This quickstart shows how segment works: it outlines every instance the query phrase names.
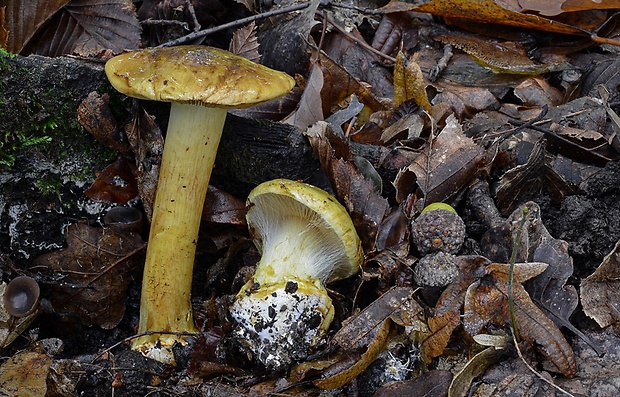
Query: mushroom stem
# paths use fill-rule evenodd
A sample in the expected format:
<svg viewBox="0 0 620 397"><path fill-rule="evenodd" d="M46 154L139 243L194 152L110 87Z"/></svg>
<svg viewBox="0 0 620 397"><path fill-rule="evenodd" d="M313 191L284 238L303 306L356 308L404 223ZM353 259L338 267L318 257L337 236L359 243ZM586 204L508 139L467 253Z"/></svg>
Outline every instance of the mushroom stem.
<svg viewBox="0 0 620 397"><path fill-rule="evenodd" d="M179 103L172 103L170 117L162 159L145 263L141 295L139 333L163 331L163 332L196 333L190 300L193 268L200 221L209 181L226 115L226 109ZM152 334L133 339L132 348L160 361L173 362L171 347L176 342L185 343L183 336L171 334Z"/></svg>

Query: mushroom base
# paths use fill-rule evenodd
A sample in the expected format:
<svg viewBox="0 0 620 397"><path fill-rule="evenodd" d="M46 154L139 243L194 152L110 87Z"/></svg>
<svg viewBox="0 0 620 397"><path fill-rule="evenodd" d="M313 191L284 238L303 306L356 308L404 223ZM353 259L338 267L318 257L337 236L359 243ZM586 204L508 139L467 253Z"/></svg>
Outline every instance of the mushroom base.
<svg viewBox="0 0 620 397"><path fill-rule="evenodd" d="M305 359L311 350L320 343L333 318L334 312L331 300L323 286L296 280L258 287L252 280L242 288L231 308L231 314L237 325L234 332L239 341L254 354L257 360L271 370L283 370L292 363Z"/></svg>

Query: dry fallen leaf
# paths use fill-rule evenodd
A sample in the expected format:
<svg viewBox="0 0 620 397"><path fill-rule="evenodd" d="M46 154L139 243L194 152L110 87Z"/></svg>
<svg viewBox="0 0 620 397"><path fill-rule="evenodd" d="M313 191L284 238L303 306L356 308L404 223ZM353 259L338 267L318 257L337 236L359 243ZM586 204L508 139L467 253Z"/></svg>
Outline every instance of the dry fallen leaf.
<svg viewBox="0 0 620 397"><path fill-rule="evenodd" d="M306 131L306 135L319 159L322 168L327 175L336 197L347 209L359 234L366 252L372 251L374 245L377 231L384 218L388 215L390 208L388 201L378 191L374 182L363 175L358 169L354 162L348 146L347 140L342 136L336 136L327 122L318 122Z"/></svg>
<svg viewBox="0 0 620 397"><path fill-rule="evenodd" d="M260 54L258 50L259 46L257 35L257 29L255 21L236 30L233 35L229 50L234 54L241 56L256 63L260 63Z"/></svg>
<svg viewBox="0 0 620 397"><path fill-rule="evenodd" d="M346 320L341 328L333 338L333 341L346 350L353 350L359 346L360 342L382 325L385 320L398 310L410 298L413 293L413 289L406 287L394 287L374 301L358 314Z"/></svg>
<svg viewBox="0 0 620 397"><path fill-rule="evenodd" d="M202 214L202 220L210 222L219 223L241 225L245 225L246 221L245 214L246 210L244 201L240 200L228 193L214 186L209 185Z"/></svg>
<svg viewBox="0 0 620 397"><path fill-rule="evenodd" d="M420 68L415 59L411 58L407 59L403 53L399 52L396 59L394 74L394 98L393 105L395 109L407 100L414 99L417 104L429 113L431 107L426 90L426 85Z"/></svg>
<svg viewBox="0 0 620 397"><path fill-rule="evenodd" d="M528 57L525 47L519 44L508 41L502 42L476 35L459 33L444 33L436 36L435 39L440 41L445 44L450 44L462 50L470 55L480 64L498 73L533 75L538 75L549 72L561 70L569 66L564 58L554 58L546 63L534 61Z"/></svg>
<svg viewBox="0 0 620 397"><path fill-rule="evenodd" d="M505 25L539 30L558 33L575 34L582 34L581 31L571 26L535 15L518 13L502 7L493 0L468 1L460 0L433 0L423 4L419 5L412 4L396 0L392 0L389 4L379 9L379 11L386 14L390 13L408 11L423 12L448 18L463 19L487 23L503 24Z"/></svg>
<svg viewBox="0 0 620 397"><path fill-rule="evenodd" d="M406 381L401 381L391 382L378 389L373 397L400 397L404 396L413 397L446 397L450 383L452 379L452 372L445 370L432 370Z"/></svg>
<svg viewBox="0 0 620 397"><path fill-rule="evenodd" d="M409 178L403 174L414 173L417 179L417 185L421 191L426 203L448 201L467 185L482 167L484 160L484 150L463 134L461 126L456 117L452 115L447 118L445 128L427 146L423 152L407 169L400 172L394 183L398 188L400 178Z"/></svg>
<svg viewBox="0 0 620 397"><path fill-rule="evenodd" d="M21 1L7 0L6 20L5 27L9 32L8 51L23 54L35 53L40 55L55 56L66 54L78 54L84 56L97 55L107 50L118 53L124 50L137 48L140 43L140 35L141 29L131 0L57 0L51 3L47 0L30 2L28 7L24 7Z"/></svg>
<svg viewBox="0 0 620 397"><path fill-rule="evenodd" d="M34 265L48 268L59 276L62 281L53 286L52 295L52 304L57 312L70 313L78 317L83 324L94 324L106 329L114 328L124 316L127 292L132 279L132 272L139 258L135 255L146 246L141 237L133 233L118 231L112 227L94 227L83 221L68 226L66 232L67 248L41 255L34 260Z"/></svg>
<svg viewBox="0 0 620 397"><path fill-rule="evenodd" d="M522 338L529 343L536 346L541 353L567 378L573 378L577 371L576 361L573 350L557 327L532 301L529 295L520 282L514 281L512 290L514 305L514 312L517 330ZM494 276L494 286L508 299L509 293L508 280L509 264L491 264L487 266L487 271ZM515 269L519 266L531 266L536 264L529 263L525 264L515 264Z"/></svg>
<svg viewBox="0 0 620 397"><path fill-rule="evenodd" d="M620 240L611 252L605 257L600 265L595 272L582 281L580 290L582 306L586 315L593 319L603 328L611 326L618 328L620 325L620 310L618 306L620 303Z"/></svg>
<svg viewBox="0 0 620 397"><path fill-rule="evenodd" d="M571 12L587 10L594 10L618 8L618 2L615 0L525 0L511 1L503 0L497 2L508 8L518 12L535 12L545 16L553 16L561 14L565 12ZM513 5L509 7L507 5Z"/></svg>
<svg viewBox="0 0 620 397"><path fill-rule="evenodd" d="M3 396L24 397L46 397L48 389L47 382L48 375L52 361L51 357L45 354L24 351L16 354L11 357L0 366L0 392Z"/></svg>
<svg viewBox="0 0 620 397"><path fill-rule="evenodd" d="M115 161L102 170L96 173L97 178L85 192L88 197L94 200L109 203L118 203L122 204L126 203L138 195L138 188L131 166L124 157L118 157Z"/></svg>

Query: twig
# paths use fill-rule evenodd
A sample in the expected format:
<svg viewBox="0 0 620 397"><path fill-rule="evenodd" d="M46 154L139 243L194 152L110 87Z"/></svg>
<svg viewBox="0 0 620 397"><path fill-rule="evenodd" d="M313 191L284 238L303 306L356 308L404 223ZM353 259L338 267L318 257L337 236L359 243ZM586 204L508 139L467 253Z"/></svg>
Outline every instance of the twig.
<svg viewBox="0 0 620 397"><path fill-rule="evenodd" d="M277 15L283 14L300 10L307 8L312 2L307 2L289 6L244 18L221 25L215 27L193 32L189 34L162 44L156 47L169 47L184 44L233 27L241 26L254 21L271 17Z"/></svg>
<svg viewBox="0 0 620 397"><path fill-rule="evenodd" d="M327 22L328 22L348 39L352 41L361 46L368 51L376 55L393 63L397 63L395 58L380 51L371 46L363 40L359 39L348 32L338 24L334 21L327 17L326 18Z"/></svg>

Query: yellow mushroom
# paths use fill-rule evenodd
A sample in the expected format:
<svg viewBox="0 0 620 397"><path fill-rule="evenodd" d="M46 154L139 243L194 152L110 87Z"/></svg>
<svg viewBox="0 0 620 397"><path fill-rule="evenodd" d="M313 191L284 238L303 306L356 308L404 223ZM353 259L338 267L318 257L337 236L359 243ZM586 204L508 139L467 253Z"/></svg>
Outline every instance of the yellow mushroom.
<svg viewBox="0 0 620 397"><path fill-rule="evenodd" d="M196 333L190 299L192 277L197 239L203 205L226 115L227 109L247 107L274 99L287 93L294 85L294 80L285 73L275 71L220 49L192 45L166 48L153 48L122 54L106 62L105 70L110 82L119 92L135 98L172 103L162 158L149 238L141 293L139 333L158 332ZM168 333L147 335L133 340L132 348L162 362L173 363L172 345L177 342L185 343L185 337Z"/></svg>
<svg viewBox="0 0 620 397"><path fill-rule="evenodd" d="M311 348L317 345L322 339L330 325L334 315L334 308L325 288L326 283L352 276L359 271L363 261L363 253L360 240L345 208L332 196L320 189L304 183L282 179L278 179L258 185L250 194L247 201L247 219L250 233L262 255L254 275L239 292L231 309L231 315L238 325L235 332L243 344L253 352L261 363L272 369L281 369L293 362L305 358Z"/></svg>

